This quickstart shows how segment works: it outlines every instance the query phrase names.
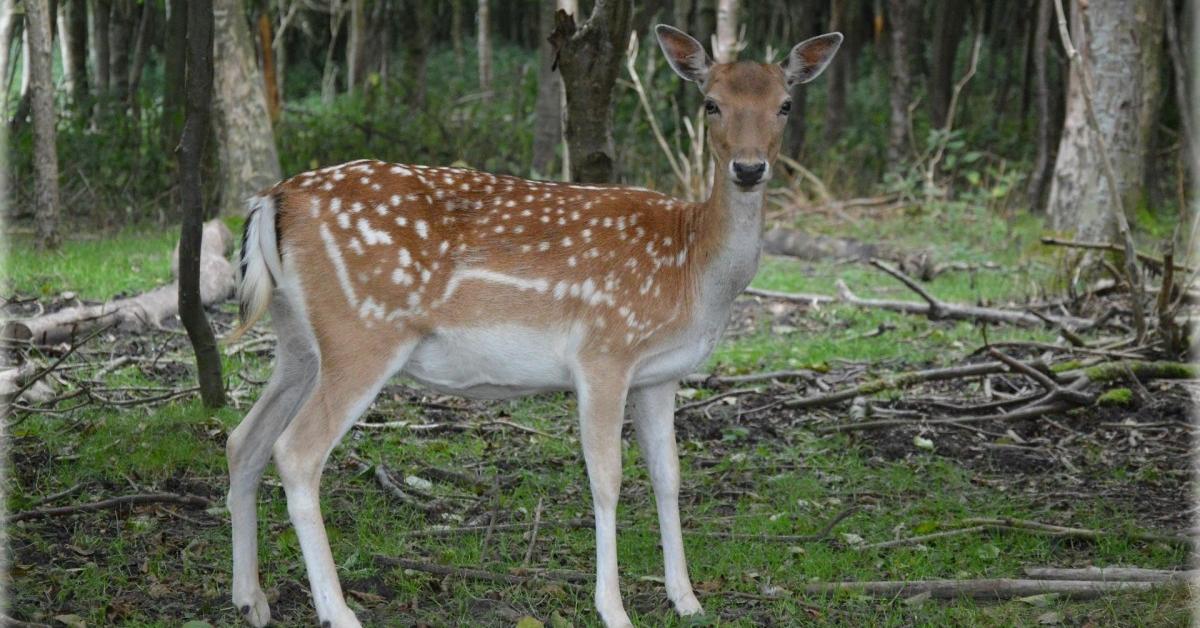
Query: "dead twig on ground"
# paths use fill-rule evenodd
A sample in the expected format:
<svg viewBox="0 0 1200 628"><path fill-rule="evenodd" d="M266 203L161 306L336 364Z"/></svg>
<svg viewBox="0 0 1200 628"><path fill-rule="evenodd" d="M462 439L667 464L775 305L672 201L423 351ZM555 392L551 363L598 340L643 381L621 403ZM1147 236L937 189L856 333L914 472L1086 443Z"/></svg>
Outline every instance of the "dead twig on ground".
<svg viewBox="0 0 1200 628"><path fill-rule="evenodd" d="M471 568L448 566L409 559L375 555L374 560L383 565L428 573L440 576L444 576L514 585L522 585L532 583L556 582L566 586L578 586L577 582L565 578L557 577L553 571L529 571L527 575L518 575Z"/></svg>
<svg viewBox="0 0 1200 628"><path fill-rule="evenodd" d="M920 594L926 594L935 599L954 599L965 598L998 600L1018 598L1051 593L1072 599L1092 599L1116 592L1133 591L1145 591L1164 585L1159 582L1125 581L1086 581L1019 579L1000 578L996 579L961 580L889 581L836 582L805 585L804 592L810 595L828 594L843 591L876 596L905 598Z"/></svg>
<svg viewBox="0 0 1200 628"><path fill-rule="evenodd" d="M20 512L9 515L5 521L9 524L23 521L82 513L115 508L128 505L139 505L157 503L170 503L195 508L207 508L212 505L208 500L198 496L167 493L128 495L99 501L60 507L47 508Z"/></svg>
<svg viewBox="0 0 1200 628"><path fill-rule="evenodd" d="M529 542L522 564L523 567L528 567L531 561L536 544L542 514L543 504L543 499L539 497L535 510L534 517L531 529Z"/></svg>
<svg viewBox="0 0 1200 628"><path fill-rule="evenodd" d="M689 385L703 386L711 388L724 386L768 381L797 379L812 380L815 376L812 370L783 370L732 376L719 376L708 374L695 374L687 376L682 382Z"/></svg>

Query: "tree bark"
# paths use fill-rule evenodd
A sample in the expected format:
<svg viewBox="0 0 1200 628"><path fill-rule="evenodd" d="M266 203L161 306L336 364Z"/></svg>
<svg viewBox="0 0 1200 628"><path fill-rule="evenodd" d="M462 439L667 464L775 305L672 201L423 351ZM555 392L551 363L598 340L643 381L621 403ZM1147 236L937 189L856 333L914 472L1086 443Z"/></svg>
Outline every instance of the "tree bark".
<svg viewBox="0 0 1200 628"><path fill-rule="evenodd" d="M347 92L356 91L364 83L367 72L364 66L365 56L365 47L366 15L363 4L363 0L350 0L350 17L348 37L346 48L347 80Z"/></svg>
<svg viewBox="0 0 1200 628"><path fill-rule="evenodd" d="M571 157L571 181L597 183L613 181L615 152L612 135L612 109L613 93L623 54L629 39L632 5L630 0L596 0L590 18L578 29L574 17L560 10L556 14L556 27L553 35L559 69L565 85L566 97L565 133Z"/></svg>
<svg viewBox="0 0 1200 628"><path fill-rule="evenodd" d="M110 86L110 51L109 26L111 11L111 0L93 0L92 9L92 43L93 65L95 72L96 95L100 101L108 98Z"/></svg>
<svg viewBox="0 0 1200 628"><path fill-rule="evenodd" d="M277 120L281 108L276 75L277 68L275 63L273 46L272 25L269 12L265 10L259 14L257 22L259 41L259 47L262 57L264 87L268 111L272 124Z"/></svg>
<svg viewBox="0 0 1200 628"><path fill-rule="evenodd" d="M433 7L430 0L414 0L411 13L412 27L405 37L405 45L407 61L407 73L413 85L409 95L408 102L418 109L424 110L427 96L427 76L428 60L434 27Z"/></svg>
<svg viewBox="0 0 1200 628"><path fill-rule="evenodd" d="M61 4L65 13L65 25L60 31L65 51L64 56L64 73L70 76L69 88L74 106L78 109L89 100L89 84L87 67L88 41L88 23L87 4L85 0L70 0Z"/></svg>
<svg viewBox="0 0 1200 628"><path fill-rule="evenodd" d="M539 58L538 91L535 107L535 124L533 144L532 171L538 176L550 176L554 165L556 149L562 138L562 86L561 77L554 69L554 47L549 38L554 27L554 17L556 10L556 2L543 2L539 14Z"/></svg>
<svg viewBox="0 0 1200 628"><path fill-rule="evenodd" d="M908 108L912 97L911 33L913 0L887 0L888 16L890 23L891 59L890 82L890 105L887 153L887 167L890 172L898 172L907 153Z"/></svg>
<svg viewBox="0 0 1200 628"><path fill-rule="evenodd" d="M739 49L738 32L738 0L718 0L716 15L716 32L712 44L714 59L717 63L731 63L736 61Z"/></svg>
<svg viewBox="0 0 1200 628"><path fill-rule="evenodd" d="M838 54L827 67L825 81L827 85L828 93L825 121L824 139L827 144L833 145L840 139L845 125L847 80L850 58L844 54ZM845 31L849 23L847 18L848 0L830 0L830 10L829 31ZM796 91L803 91L804 87L797 84Z"/></svg>
<svg viewBox="0 0 1200 628"><path fill-rule="evenodd" d="M113 0L109 21L109 66L110 86L114 98L123 99L127 96L129 82L131 38L133 33L137 14L134 0Z"/></svg>
<svg viewBox="0 0 1200 628"><path fill-rule="evenodd" d="M492 88L492 49L490 31L490 13L489 0L478 0L477 11L478 72L480 89L485 95L490 93Z"/></svg>
<svg viewBox="0 0 1200 628"><path fill-rule="evenodd" d="M30 93L32 109L34 142L34 190L36 237L39 248L54 249L60 245L59 224L59 212L58 163L56 151L56 120L52 76L52 61L53 57L50 24L54 17L51 12L49 0L26 0L26 25L30 54Z"/></svg>
<svg viewBox="0 0 1200 628"><path fill-rule="evenodd" d="M7 130L9 118L9 82L12 44L19 19L15 11L15 0L0 0L0 126ZM0 154L0 175L7 171L7 160ZM8 146L7 141L0 142L0 146ZM0 202L7 200L6 196L0 198Z"/></svg>
<svg viewBox="0 0 1200 628"><path fill-rule="evenodd" d="M149 32L153 23L156 3L150 2L145 2L142 7L142 11L133 48L134 53L129 72L127 90L125 94L126 101L132 106L135 112L139 111L136 97L143 71L148 55L152 36Z"/></svg>
<svg viewBox="0 0 1200 628"><path fill-rule="evenodd" d="M940 129L944 127L953 87L956 56L966 17L967 2L961 0L943 0L936 5L934 18L929 83L929 101L932 127ZM1007 62L1004 67L1011 67L1012 63Z"/></svg>
<svg viewBox="0 0 1200 628"><path fill-rule="evenodd" d="M187 32L187 0L168 0L168 13L164 43L162 146L167 150L173 152L179 141L184 119L186 42Z"/></svg>
<svg viewBox="0 0 1200 628"><path fill-rule="evenodd" d="M465 57L463 37L464 21L464 11L463 4L464 0L450 0L451 6L451 30L450 34L455 62L457 67L460 72L465 68Z"/></svg>
<svg viewBox="0 0 1200 628"><path fill-rule="evenodd" d="M244 200L282 178L267 106L263 80L256 62L256 57L248 26L244 17L242 0L214 0L215 45L215 76L216 134L218 139L222 194L220 212L225 215L239 214L244 208Z"/></svg>
<svg viewBox="0 0 1200 628"><path fill-rule="evenodd" d="M1037 0L1037 13L1033 36L1034 96L1037 112L1037 126L1035 139L1036 154L1029 181L1027 191L1030 207L1034 211L1041 211L1045 209L1045 198L1054 148L1051 142L1051 130L1053 111L1051 107L1048 79L1048 43L1050 35L1051 5L1052 0Z"/></svg>
<svg viewBox="0 0 1200 628"><path fill-rule="evenodd" d="M1117 226L1111 217L1115 206L1131 209L1137 207L1145 191L1146 158L1150 145L1161 87L1159 68L1162 44L1163 4L1161 0L1091 0L1086 11L1091 28L1085 29L1078 4L1071 13L1071 37L1089 71L1095 116L1116 174L1119 199L1112 198L1105 180L1100 156L1094 151L1078 70L1072 66L1068 83L1067 112L1051 184L1047 209L1052 229L1073 234L1076 239L1109 241L1117 236Z"/></svg>
<svg viewBox="0 0 1200 628"><path fill-rule="evenodd" d="M186 121L178 155L183 218L179 251L179 281L178 300L180 319L187 332L196 356L197 372L202 401L210 409L225 405L220 356L215 337L204 313L200 288L200 264L204 215L201 170L205 144L209 133L210 105L213 96L214 12L211 0L190 0L188 4L187 89ZM233 22L242 23L241 11L233 14Z"/></svg>

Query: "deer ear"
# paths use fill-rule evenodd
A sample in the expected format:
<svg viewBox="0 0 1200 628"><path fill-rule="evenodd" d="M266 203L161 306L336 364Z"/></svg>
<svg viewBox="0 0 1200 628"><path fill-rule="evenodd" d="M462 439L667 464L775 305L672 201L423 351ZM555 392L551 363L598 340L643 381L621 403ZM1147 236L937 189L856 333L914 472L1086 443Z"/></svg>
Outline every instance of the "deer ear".
<svg viewBox="0 0 1200 628"><path fill-rule="evenodd" d="M831 61L843 41L843 35L838 32L833 32L811 38L795 46L781 65L785 75L787 87L791 89L794 85L806 83L814 79L822 73Z"/></svg>
<svg viewBox="0 0 1200 628"><path fill-rule="evenodd" d="M712 63L701 44L689 35L673 27L664 24L656 25L655 31L658 41L670 65L678 75L687 80L702 84L706 81Z"/></svg>

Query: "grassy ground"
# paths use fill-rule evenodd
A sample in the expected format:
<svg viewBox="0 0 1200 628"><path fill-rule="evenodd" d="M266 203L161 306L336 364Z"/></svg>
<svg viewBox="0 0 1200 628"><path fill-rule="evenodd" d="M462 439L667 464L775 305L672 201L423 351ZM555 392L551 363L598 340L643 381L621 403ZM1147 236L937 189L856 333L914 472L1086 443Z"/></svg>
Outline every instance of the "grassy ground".
<svg viewBox="0 0 1200 628"><path fill-rule="evenodd" d="M846 413L748 412L760 402L796 391L764 386L760 395L679 415L685 541L693 580L713 625L939 626L944 625L1188 625L1189 595L1179 588L1079 602L1046 597L1000 603L806 596L799 591L810 581L1014 577L1026 566L1133 565L1174 569L1187 563L1187 552L1174 545L1130 541L1119 533L1094 543L1009 532L959 536L912 547L866 551L857 545L953 527L966 516L1007 516L1116 531L1181 522L1185 505L1123 498L1189 480L1185 451L1173 466L1082 452L1077 459L1096 460L1071 478L1060 465L1038 468L973 462L940 441L933 451L867 437L816 435L811 422ZM589 527L544 527L531 550L528 530L429 536L413 534L436 525L530 523L540 501L549 524L591 514L571 397L559 395L488 404L434 397L398 382L386 388L366 419L446 423L469 429L352 432L332 456L323 485L323 509L343 586L364 623L372 625L513 625L527 615L553 625L597 625L589 587L557 583L501 585L381 567L377 555L503 572L522 567L590 572L594 543ZM29 415L13 428L5 491L10 512L28 509L45 496L81 483L66 503L159 490L202 495L215 503L207 512L158 505L10 525L10 616L41 622L173 626L192 620L235 626L239 618L230 604L228 517L221 507L225 488L223 441L255 399L269 372L270 346L260 343L225 358L234 407L210 413L193 400L123 409L89 406L65 415ZM709 367L727 374L778 368L811 368L832 378L867 369L882 371L959 362L981 344L976 326L834 307L808 311L747 301ZM1007 222L960 208L838 225L839 231L910 247L936 247L940 261L994 261L1001 269L942 274L927 286L947 300L1004 302L1032 297L1055 276L1054 259L1033 247L1038 223L1022 218ZM138 291L164 280L174 231L126 231L96 240L71 240L62 253L42 255L16 244L6 293L47 298L69 289L88 299ZM619 549L626 606L637 625L678 625L663 592L653 499L636 446L627 438ZM282 625L306 625L314 620L301 555L277 480L269 473L261 494L260 533L263 582ZM159 360L114 370L103 383L110 388L191 385L186 340L170 330L135 338L114 335L91 348L97 369L112 351L140 351ZM865 266L768 259L754 285L773 289L831 293L839 277L862 295L911 298L895 281ZM443 513L431 515L393 500L355 460L386 465L399 482L409 476L426 479ZM851 506L855 509L823 540L802 543L714 538L708 533L810 534ZM1038 330L991 329L988 337L1052 340L1052 333ZM233 319L230 305L215 316L222 327ZM1069 488L1074 498L1051 498L1056 488ZM1060 418L1076 427L1090 417Z"/></svg>

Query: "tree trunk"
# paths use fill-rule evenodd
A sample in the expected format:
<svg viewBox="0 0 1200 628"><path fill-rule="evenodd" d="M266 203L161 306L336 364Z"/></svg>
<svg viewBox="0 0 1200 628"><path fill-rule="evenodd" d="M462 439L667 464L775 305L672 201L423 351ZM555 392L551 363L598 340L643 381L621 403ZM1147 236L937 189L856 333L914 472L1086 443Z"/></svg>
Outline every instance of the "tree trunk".
<svg viewBox="0 0 1200 628"><path fill-rule="evenodd" d="M201 174L204 149L209 132L210 105L213 94L213 47L214 13L211 0L189 0L187 27L187 110L183 136L177 156L179 165L183 220L179 251L179 285L178 298L180 319L187 332L196 356L197 372L202 401L210 409L225 405L220 356L214 335L205 315L200 290L200 264L204 213ZM229 21L242 23L242 14L238 10Z"/></svg>
<svg viewBox="0 0 1200 628"><path fill-rule="evenodd" d="M549 42L549 37L554 27L554 15L556 11L556 3L546 2L540 7L539 24L540 41L539 50L538 92L535 107L535 123L533 145L532 172L537 176L549 176L554 164L556 149L562 138L562 86L561 79L554 67L554 46Z"/></svg>
<svg viewBox="0 0 1200 628"><path fill-rule="evenodd" d="M277 120L280 110L280 102L276 77L276 67L273 46L272 25L269 12L264 10L260 13L257 21L259 40L259 47L262 57L264 87L269 116L273 124Z"/></svg>
<svg viewBox="0 0 1200 628"><path fill-rule="evenodd" d="M9 116L9 82L12 44L19 19L15 9L15 0L0 0L0 127L6 130L8 126ZM0 138L0 146L8 146L6 138ZM7 171L7 167L0 167L0 177ZM7 201L7 196L0 197L0 203Z"/></svg>
<svg viewBox="0 0 1200 628"><path fill-rule="evenodd" d="M1045 194L1052 164L1053 147L1051 141L1051 129L1053 112L1051 108L1048 80L1048 46L1050 39L1051 3L1055 0L1037 0L1037 12L1033 38L1034 96L1037 111L1036 154L1029 181L1027 191L1030 207L1034 211L1041 211L1045 209Z"/></svg>
<svg viewBox="0 0 1200 628"><path fill-rule="evenodd" d="M1051 184L1047 210L1053 229L1074 234L1076 239L1110 241L1118 234L1112 213L1116 206L1132 209L1138 206L1145 189L1146 160L1161 91L1160 67L1163 15L1162 0L1091 0L1086 11L1089 28L1085 28L1078 4L1071 13L1071 38L1088 70L1096 119L1116 175L1119 200L1110 196L1100 158L1093 146L1078 70L1073 66L1069 74L1066 118Z"/></svg>
<svg viewBox="0 0 1200 628"><path fill-rule="evenodd" d="M336 44L341 24L344 18L346 10L341 0L332 0L330 12L330 37L326 51L326 55L323 68L322 83L322 102L326 105L332 104L336 90L337 69L335 59Z"/></svg>
<svg viewBox="0 0 1200 628"><path fill-rule="evenodd" d="M366 27L366 15L362 0L350 0L349 7L350 17L348 38L346 48L347 81L346 92L353 92L360 88L365 81L366 73L365 63Z"/></svg>
<svg viewBox="0 0 1200 628"><path fill-rule="evenodd" d="M833 145L840 139L845 125L846 113L847 73L849 68L850 58L844 54L838 54L827 67L825 81L827 85L828 93L825 121L824 138L827 145ZM830 0L829 31L846 31L848 24L848 0ZM803 86L797 86L796 91L803 92Z"/></svg>
<svg viewBox="0 0 1200 628"><path fill-rule="evenodd" d="M215 0L214 5L215 43L215 85L216 126L222 183L220 187L222 195L220 213L227 215L241 214L246 199L282 178L267 106L263 80L256 62L256 57L248 26L244 17L242 0ZM196 13L191 10L189 18Z"/></svg>
<svg viewBox="0 0 1200 628"><path fill-rule="evenodd" d="M34 138L34 183L36 236L38 247L48 249L56 248L60 245L59 226L59 211L58 164L56 152L56 120L52 76L52 62L53 58L50 23L54 18L51 12L49 0L26 0L26 28L30 52L30 83Z"/></svg>
<svg viewBox="0 0 1200 628"><path fill-rule="evenodd" d="M931 46L931 64L928 84L929 100L932 127L940 129L944 128L953 87L956 55L966 19L967 2L960 0L942 0L936 5ZM1014 61L1008 60L1003 66L1010 68Z"/></svg>
<svg viewBox="0 0 1200 628"><path fill-rule="evenodd" d="M736 61L739 49L738 32L738 0L718 0L716 15L716 31L712 44L714 59L717 63L731 63Z"/></svg>
<svg viewBox="0 0 1200 628"><path fill-rule="evenodd" d="M173 152L179 141L183 126L184 118L186 42L187 32L187 0L169 0L167 8L168 12L164 45L162 145L167 150Z"/></svg>
<svg viewBox="0 0 1200 628"><path fill-rule="evenodd" d="M124 99L128 91L129 80L131 40L137 15L135 8L134 0L113 0L109 23L109 60L110 86L114 98Z"/></svg>
<svg viewBox="0 0 1200 628"><path fill-rule="evenodd" d="M432 35L434 28L433 6L429 0L415 0L410 14L413 18L411 31L406 34L405 43L407 62L407 73L413 85L407 101L419 110L424 110L427 94L427 71L429 54L432 43Z"/></svg>
<svg viewBox="0 0 1200 628"><path fill-rule="evenodd" d="M142 12L133 49L134 52L129 74L127 91L125 95L127 103L131 105L136 113L139 109L136 98L142 75L149 51L152 36L149 31L153 22L156 3L146 1L142 7Z"/></svg>
<svg viewBox="0 0 1200 628"><path fill-rule="evenodd" d="M890 22L891 58L890 85L890 107L887 152L887 167L890 172L898 172L907 153L908 107L911 101L912 84L911 57L911 37L913 0L887 0L888 18Z"/></svg>
<svg viewBox="0 0 1200 628"><path fill-rule="evenodd" d="M92 6L92 48L96 93L99 100L104 100L109 96L110 82L110 53L109 26L111 11L111 0L94 0Z"/></svg>
<svg viewBox="0 0 1200 628"><path fill-rule="evenodd" d="M452 41L452 45L456 66L460 72L464 70L465 66L465 57L463 37L464 19L464 11L463 4L464 0L450 0L452 16L451 17L451 31L450 36Z"/></svg>
<svg viewBox="0 0 1200 628"><path fill-rule="evenodd" d="M490 15L489 0L478 0L477 13L478 72L480 89L485 95L490 93L492 88L492 49L490 33Z"/></svg>
<svg viewBox="0 0 1200 628"><path fill-rule="evenodd" d="M73 104L77 109L87 102L89 95L89 86L87 66L88 42L88 23L87 4L85 0L70 0L61 4L65 13L65 23L60 30L63 44L64 73L70 77L69 88Z"/></svg>
<svg viewBox="0 0 1200 628"><path fill-rule="evenodd" d="M631 0L596 0L590 18L578 29L574 17L560 10L556 15L556 27L552 36L557 52L558 66L564 82L566 94L565 133L571 157L571 181L592 183L610 182L614 180L614 147L612 135L613 93L622 58L629 39L632 8Z"/></svg>

